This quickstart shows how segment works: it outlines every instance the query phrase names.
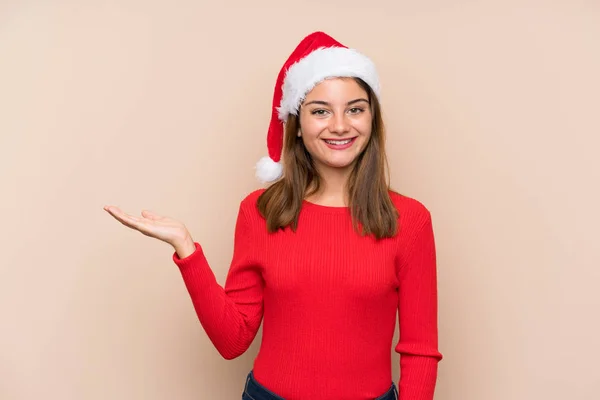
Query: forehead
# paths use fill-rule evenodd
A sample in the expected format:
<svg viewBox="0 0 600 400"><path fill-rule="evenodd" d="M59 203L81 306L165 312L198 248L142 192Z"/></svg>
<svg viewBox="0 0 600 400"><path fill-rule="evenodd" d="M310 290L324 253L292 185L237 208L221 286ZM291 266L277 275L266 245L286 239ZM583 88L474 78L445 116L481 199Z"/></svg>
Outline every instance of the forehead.
<svg viewBox="0 0 600 400"><path fill-rule="evenodd" d="M345 101L360 97L367 97L367 92L352 78L329 78L317 84L312 90L308 92L305 98L306 101L315 100L325 100L327 99L333 101L336 99L344 100Z"/></svg>

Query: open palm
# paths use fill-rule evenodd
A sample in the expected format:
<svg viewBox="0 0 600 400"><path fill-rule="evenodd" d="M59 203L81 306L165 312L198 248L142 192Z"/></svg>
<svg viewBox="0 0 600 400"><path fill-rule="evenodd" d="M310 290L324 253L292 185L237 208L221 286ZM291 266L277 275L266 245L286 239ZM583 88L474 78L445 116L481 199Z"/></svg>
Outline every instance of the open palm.
<svg viewBox="0 0 600 400"><path fill-rule="evenodd" d="M189 232L183 223L168 217L159 215L147 210L141 211L141 217L137 217L126 213L116 206L105 206L103 209L124 225L130 228L138 231L147 236L158 239L177 247L177 243L182 243L189 239Z"/></svg>

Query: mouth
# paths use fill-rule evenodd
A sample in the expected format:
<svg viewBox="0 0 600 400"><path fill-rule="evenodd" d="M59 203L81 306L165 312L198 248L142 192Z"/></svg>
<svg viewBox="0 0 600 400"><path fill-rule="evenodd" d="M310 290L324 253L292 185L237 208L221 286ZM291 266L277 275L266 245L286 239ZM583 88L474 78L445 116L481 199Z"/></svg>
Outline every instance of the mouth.
<svg viewBox="0 0 600 400"><path fill-rule="evenodd" d="M325 143L328 148L335 150L343 150L348 148L352 146L355 141L356 141L357 137L352 137L354 138L340 139L322 139Z"/></svg>
<svg viewBox="0 0 600 400"><path fill-rule="evenodd" d="M350 143L354 141L357 138L350 138L341 140L337 139L322 139L328 144L338 146L342 146Z"/></svg>

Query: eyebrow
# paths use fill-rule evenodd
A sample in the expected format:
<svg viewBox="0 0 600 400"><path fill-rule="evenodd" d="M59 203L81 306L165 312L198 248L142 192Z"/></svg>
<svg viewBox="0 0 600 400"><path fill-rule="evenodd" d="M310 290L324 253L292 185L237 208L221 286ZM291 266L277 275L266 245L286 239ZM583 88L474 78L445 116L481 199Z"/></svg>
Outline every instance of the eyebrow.
<svg viewBox="0 0 600 400"><path fill-rule="evenodd" d="M330 103L320 100L314 100L304 104L306 106L312 104L317 104L321 105L330 106ZM369 104L369 101L363 98L359 98L354 100L347 102L346 104L347 106L360 102L365 102Z"/></svg>

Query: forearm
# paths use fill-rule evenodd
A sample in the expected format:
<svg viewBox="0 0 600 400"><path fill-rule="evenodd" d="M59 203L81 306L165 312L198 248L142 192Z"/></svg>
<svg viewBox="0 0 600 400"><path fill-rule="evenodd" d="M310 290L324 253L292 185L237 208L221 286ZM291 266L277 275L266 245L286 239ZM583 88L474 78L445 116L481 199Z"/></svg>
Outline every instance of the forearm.
<svg viewBox="0 0 600 400"><path fill-rule="evenodd" d="M433 400L437 379L438 365L439 359L435 357L412 355L407 354L401 356L400 365L399 400Z"/></svg>
<svg viewBox="0 0 600 400"><path fill-rule="evenodd" d="M259 278L250 266L235 263L225 288L218 283L199 245L194 243L194 250L188 258L178 259L178 253L174 254L174 259L180 270L198 318L202 325L208 337L222 356L227 359L232 359L244 353L250 345L256 334L262 318L262 288L259 284Z"/></svg>

